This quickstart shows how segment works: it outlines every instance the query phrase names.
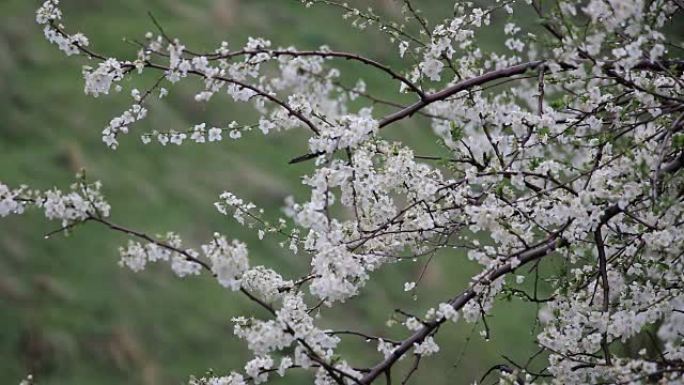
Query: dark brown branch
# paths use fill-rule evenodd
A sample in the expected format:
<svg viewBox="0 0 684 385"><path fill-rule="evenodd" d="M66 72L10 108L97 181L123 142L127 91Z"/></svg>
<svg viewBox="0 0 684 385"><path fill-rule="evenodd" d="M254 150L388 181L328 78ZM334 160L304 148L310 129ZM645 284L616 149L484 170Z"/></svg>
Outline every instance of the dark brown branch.
<svg viewBox="0 0 684 385"><path fill-rule="evenodd" d="M386 116L379 121L379 128L385 127L395 122L411 116L415 114L427 106L433 103L447 98L461 91L495 80L524 73L526 70L537 68L545 62L540 60L524 63L499 70L492 71L479 76L461 81L440 91L427 95L419 101L400 110ZM324 154L323 152L319 152L302 155L289 161L290 165L312 159Z"/></svg>
<svg viewBox="0 0 684 385"><path fill-rule="evenodd" d="M345 52L337 51L307 50L301 51L285 49L287 50L256 49L254 50L243 50L231 52L227 54L215 56L218 58L225 59L240 56L251 56L261 53L265 53L274 56L286 56L301 57L312 56L326 58L340 58L359 62L376 68L387 74L392 78L401 82L423 99L425 95L423 91L411 81L388 66L377 61L357 54Z"/></svg>
<svg viewBox="0 0 684 385"><path fill-rule="evenodd" d="M304 115L276 97L269 93L254 86L234 79L221 76L212 77L212 79L218 80L237 85L239 87L253 91L258 95L278 105L288 111L290 115L295 117L308 126L311 131L318 135L319 131L315 125ZM167 71L171 69L169 67L149 62L146 63L146 67ZM205 74L196 70L190 70L186 73L197 75L206 78L210 78Z"/></svg>
<svg viewBox="0 0 684 385"><path fill-rule="evenodd" d="M389 115L381 119L378 126L382 128L395 122L411 116L418 111L435 102L443 100L461 91L499 79L513 76L524 73L529 70L537 68L545 62L540 60L520 64L499 70L491 71L479 76L461 81L440 91L427 95L421 100L403 109Z"/></svg>
<svg viewBox="0 0 684 385"><path fill-rule="evenodd" d="M373 367L361 380L361 384L370 384L381 374L390 367L409 350L417 343L420 343L446 320L443 319L426 323L425 326L405 340L393 351L391 355L381 362ZM519 267L549 254L559 247L563 246L567 243L557 233L548 238L547 240L536 246L511 256L517 258L520 262ZM460 294L447 302L454 307L458 311L477 295L472 286ZM480 280L482 282L486 281L491 282L516 269L508 262L502 266L492 271Z"/></svg>
<svg viewBox="0 0 684 385"><path fill-rule="evenodd" d="M503 69L491 71L479 76L461 81L440 91L427 95L419 101L400 110L386 116L379 121L379 128L385 127L395 122L410 117L429 105L435 102L447 99L457 93L492 81L517 75L522 74L530 70L538 68L544 64L545 60L539 60L519 64ZM663 67L672 68L679 70L684 70L684 61L680 60L663 61L659 62L644 60L635 65L632 70L661 71ZM289 161L290 164L293 164L313 159L325 153L323 152L304 154ZM609 62L603 66L606 70L617 76L615 72L611 70L613 63ZM566 64L564 68L574 68L574 66ZM632 88L633 84L628 82L625 86ZM679 99L668 97L667 98L679 101ZM617 82L624 81L621 77Z"/></svg>
<svg viewBox="0 0 684 385"><path fill-rule="evenodd" d="M406 385L410 379L413 374L418 370L420 363L421 359L421 355L415 355L414 359L414 363L409 371L406 375L404 379L401 383L401 385Z"/></svg>
<svg viewBox="0 0 684 385"><path fill-rule="evenodd" d="M610 294L608 277L607 272L607 263L604 243L601 230L603 223L600 223L594 232L594 237L598 253L600 275L602 280L603 300L602 309L604 313L609 313L609 308ZM607 365L612 365L610 352L607 340L607 332L603 332L601 345Z"/></svg>

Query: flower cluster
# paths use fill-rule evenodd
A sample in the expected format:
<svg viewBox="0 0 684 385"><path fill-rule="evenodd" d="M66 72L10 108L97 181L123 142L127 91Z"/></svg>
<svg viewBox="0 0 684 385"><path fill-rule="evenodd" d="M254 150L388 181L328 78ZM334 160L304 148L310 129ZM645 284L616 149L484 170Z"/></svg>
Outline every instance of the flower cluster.
<svg viewBox="0 0 684 385"><path fill-rule="evenodd" d="M89 45L89 41L86 36L81 33L77 33L70 35L65 33L62 27L59 23L62 18L62 13L59 7L59 0L48 0L36 11L36 22L40 25L44 25L43 31L46 38L49 42L56 45L63 52L69 56L80 53L80 49Z"/></svg>
<svg viewBox="0 0 684 385"><path fill-rule="evenodd" d="M13 189L0 182L0 218L12 214L22 214L28 207L35 207L42 210L47 219L60 221L64 229L93 218L105 218L109 216L110 206L100 192L101 186L100 182L89 184L80 178L79 182L72 184L68 193L55 188L43 191L31 190L24 186Z"/></svg>
<svg viewBox="0 0 684 385"><path fill-rule="evenodd" d="M143 244L137 241L129 240L127 247L119 247L120 258L119 265L127 267L136 272L142 271L148 263L160 261L169 262L173 271L177 276L182 277L190 275L198 275L201 271L202 265L197 262L198 253L192 249L182 250L182 241L179 236L170 232L163 236L158 236L159 240L156 240Z"/></svg>
<svg viewBox="0 0 684 385"><path fill-rule="evenodd" d="M235 140L241 138L243 131L247 132L252 130L256 125L241 126L235 121L233 121L225 127L212 127L208 129L206 123L201 123L193 126L190 130L182 131L171 130L166 132L153 131L153 132L141 135L141 139L144 144L149 144L154 138L163 146L170 144L181 145L188 138L195 143L218 142L223 140L226 133L228 137Z"/></svg>
<svg viewBox="0 0 684 385"><path fill-rule="evenodd" d="M110 58L100 63L96 69L93 69L87 66L84 66L83 71L85 82L85 93L96 97L101 94L108 94L113 83L122 79L124 75L122 65L118 60Z"/></svg>
<svg viewBox="0 0 684 385"><path fill-rule="evenodd" d="M212 267L212 271L216 276L220 284L233 290L239 289L240 285L240 279L249 267L246 245L236 240L229 244L224 237L215 232L213 242L202 246L202 250L207 259L211 261Z"/></svg>

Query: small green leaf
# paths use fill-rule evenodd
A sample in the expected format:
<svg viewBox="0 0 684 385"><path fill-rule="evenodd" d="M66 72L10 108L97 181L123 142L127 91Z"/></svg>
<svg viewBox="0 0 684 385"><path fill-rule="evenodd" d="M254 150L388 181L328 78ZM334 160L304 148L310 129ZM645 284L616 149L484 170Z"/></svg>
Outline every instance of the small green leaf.
<svg viewBox="0 0 684 385"><path fill-rule="evenodd" d="M684 148L684 134L680 133L677 134L672 137L672 145L674 149L680 149Z"/></svg>
<svg viewBox="0 0 684 385"><path fill-rule="evenodd" d="M451 135L453 140L456 141L461 140L463 137L463 128L459 126L454 122L450 122L451 131Z"/></svg>

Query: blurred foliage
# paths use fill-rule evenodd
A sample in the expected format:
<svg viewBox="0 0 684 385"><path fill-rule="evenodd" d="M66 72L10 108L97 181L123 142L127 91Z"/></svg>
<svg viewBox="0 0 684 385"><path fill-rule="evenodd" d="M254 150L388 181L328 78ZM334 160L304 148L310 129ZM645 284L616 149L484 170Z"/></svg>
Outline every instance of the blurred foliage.
<svg viewBox="0 0 684 385"><path fill-rule="evenodd" d="M224 189L254 201L275 217L288 193L305 199L299 177L312 169L310 164L288 165L287 160L306 152L305 132L263 137L255 132L238 141L176 147L144 146L134 132L185 127L202 122L219 125L233 120L247 122L255 116L251 108L220 97L205 105L192 101L199 83L174 87L169 98L154 103L149 118L123 139L119 151L110 151L100 142L100 129L127 104L120 95L90 99L83 94L80 68L83 58L66 58L44 40L33 16L39 1L3 0L0 4L0 179L9 185L28 184L37 188L66 187L80 168L104 182L104 192L112 204L114 221L154 234L175 231L194 247L216 231L247 241L254 264L263 263L294 275L304 273L308 261L279 248L276 241L259 242L256 236L215 211L212 204ZM0 369L0 378L10 385L32 372L40 385L119 384L180 384L191 374L201 374L210 369L220 373L240 368L248 354L243 344L232 336L231 317L242 314L266 315L238 296L223 289L208 277L176 280L166 266L155 266L138 275L117 267L117 249L126 239L96 226L82 226L67 237L42 238L57 224L47 222L37 213L0 220ZM169 33L180 38L194 49L207 51L224 39L237 48L250 36L265 36L278 45L312 48L325 44L335 49L354 51L397 64L396 48L377 32L364 33L350 28L335 9L321 8L304 9L297 1L281 0L63 0L66 27L84 32L98 51L131 57L136 48L128 43L154 28L146 12L151 11ZM478 336L483 325L446 325L437 337L444 354L424 361L414 383L448 384L473 382L495 364L503 363L502 354L523 359L532 354L535 306L516 301L501 306L490 322L491 343ZM416 297L403 292L403 282L416 280L425 261L394 265L379 273L361 296L337 309L321 310L330 327L359 323L367 332L382 334L393 308L401 307L418 313L464 288L476 268L462 255L437 255L427 270ZM393 126L390 136L412 143L419 151L434 151L438 148L425 120ZM362 66L340 63L347 79L365 78L370 90L391 96L397 85ZM342 344L356 365L378 361L375 345L352 341ZM417 2L430 15L444 15L446 3L439 0ZM396 1L376 1L377 8L392 17L400 17ZM396 325L390 333L399 338L405 333ZM304 378L290 378L288 383L301 383ZM152 80L140 79L139 89Z"/></svg>

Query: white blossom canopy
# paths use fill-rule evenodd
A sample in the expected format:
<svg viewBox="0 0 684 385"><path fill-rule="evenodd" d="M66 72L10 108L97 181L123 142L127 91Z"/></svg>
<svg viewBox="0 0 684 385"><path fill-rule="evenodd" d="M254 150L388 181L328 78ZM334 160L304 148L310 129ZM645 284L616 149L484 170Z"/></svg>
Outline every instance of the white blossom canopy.
<svg viewBox="0 0 684 385"><path fill-rule="evenodd" d="M406 356L415 359L409 372L396 374L407 384L423 358L440 352L435 335L452 322L477 322L491 312L496 297L512 294L541 305L537 339L541 354L524 365L501 365L496 368L501 384L680 384L684 383L684 85L682 50L670 37L671 25L684 17L682 0L494 1L485 6L457 1L445 20L427 21L410 0L402 0L403 23L388 21L374 12L331 0L303 1L306 8L320 4L339 8L357 29L379 29L395 45L405 67L397 69L362 55L323 48L312 50L273 46L267 39L253 38L237 49L223 42L213 52L197 53L162 31L147 34L135 58L113 58L92 49L85 35L71 32L63 25L58 0L47 0L36 13L46 38L66 54L84 57L85 93L97 97L124 90L123 79L143 73L157 73L157 83L143 91L131 89L132 105L103 128L102 139L113 150L146 114L152 96L164 97L186 78L202 78L205 87L194 97L199 104L226 92L237 103L251 104L261 116L256 122L234 122L225 127L209 127L203 122L187 130L140 133L143 142L165 145L236 140L256 127L265 134L296 129L309 131L308 151L291 162L315 162L315 170L302 181L310 190L309 201L287 201L286 217L273 223L253 204L227 191L219 197L215 208L265 237L285 239L282 246L310 260L310 269L299 277L286 277L266 266L252 266L245 243L214 233L206 244L189 249L174 232L157 238L109 221L110 207L100 193L100 185L80 176L69 192L0 186L0 216L19 214L32 207L45 211L46 218L61 221L60 233L88 222L130 235L129 243L120 249L120 264L139 272L152 262L167 261L178 276L211 273L222 286L246 296L272 316L268 319L234 317L234 330L255 357L232 373L189 380L192 385L258 384L294 369L312 371L316 385L391 383L397 362ZM430 255L439 250L463 251L482 267L462 293L448 293L422 316L402 314L405 338L396 340L355 331L320 329L310 310L335 305L357 296L371 277L370 273L390 264ZM382 133L395 123L421 114L449 156L416 156L409 144L387 140ZM398 93L411 95L414 104L404 105L374 96L361 79L353 86L344 85L334 64L343 59L388 76ZM563 271L542 277L556 287L549 299L517 289L527 273L540 274L534 267L544 258L562 261ZM360 362L337 351L342 338L360 338L377 341L377 362ZM503 45L495 52L486 52L477 44L480 31L490 28L493 14L509 18L500 34ZM538 13L541 26L524 25L517 14ZM377 113L376 104L395 109L385 117ZM546 359L542 370L532 370L528 363ZM630 341L640 345L636 351L621 348ZM645 333L653 337L652 345L643 345Z"/></svg>

